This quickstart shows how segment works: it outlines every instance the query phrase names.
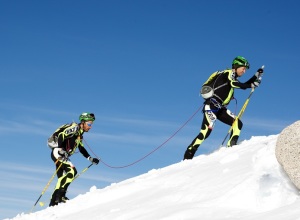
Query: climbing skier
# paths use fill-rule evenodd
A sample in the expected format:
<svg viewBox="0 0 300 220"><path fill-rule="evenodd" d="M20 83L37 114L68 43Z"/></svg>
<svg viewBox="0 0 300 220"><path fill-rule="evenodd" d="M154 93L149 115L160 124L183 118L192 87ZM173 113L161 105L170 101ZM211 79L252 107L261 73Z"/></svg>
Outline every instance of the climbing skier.
<svg viewBox="0 0 300 220"><path fill-rule="evenodd" d="M64 202L69 199L65 195L70 184L73 180L77 173L77 171L69 159L70 156L75 153L76 149L78 148L80 153L91 162L94 164L98 164L100 160L96 158L92 158L84 147L82 141L84 132L88 132L91 128L95 119L95 115L92 113L82 113L79 117L80 123L76 123L74 122L70 124L64 125L57 129L52 136L48 139L48 145L52 147L51 158L55 163L57 171L58 180L50 202L49 206L53 206L59 203Z"/></svg>
<svg viewBox="0 0 300 220"><path fill-rule="evenodd" d="M263 74L263 68L258 69L257 73L250 78L247 82L241 83L237 78L242 76L250 66L249 62L242 56L237 56L232 63L232 69L228 69L221 71L214 72L209 78L203 85L201 91L201 96L205 99L203 109L203 119L200 132L192 142L187 148L184 155L184 159L192 159L201 143L210 135L213 128L214 124L217 119L226 124L232 126L232 130L227 146L230 147L237 144L238 139L243 125L242 121L238 117L237 122L233 124L236 116L226 107L233 98L234 94L234 89L241 89L254 88L259 86L261 82L260 74Z"/></svg>

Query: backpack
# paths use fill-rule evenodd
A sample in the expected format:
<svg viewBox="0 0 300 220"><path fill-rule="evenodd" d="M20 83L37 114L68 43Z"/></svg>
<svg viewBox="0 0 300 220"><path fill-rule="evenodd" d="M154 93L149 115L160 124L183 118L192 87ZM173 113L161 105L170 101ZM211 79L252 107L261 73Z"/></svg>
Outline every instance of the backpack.
<svg viewBox="0 0 300 220"><path fill-rule="evenodd" d="M71 125L72 124L63 124L65 125L61 125L59 128L58 127L55 131L48 139L47 141L47 145L51 148L49 149L57 148L58 146L58 137L59 133L63 131L65 129Z"/></svg>
<svg viewBox="0 0 300 220"><path fill-rule="evenodd" d="M220 75L224 73L224 71L217 71L210 75L210 76L206 82L202 85L200 92L201 96L205 99L209 99L209 98L213 97L214 93L214 90L219 88L220 87L216 88L214 87L217 79Z"/></svg>

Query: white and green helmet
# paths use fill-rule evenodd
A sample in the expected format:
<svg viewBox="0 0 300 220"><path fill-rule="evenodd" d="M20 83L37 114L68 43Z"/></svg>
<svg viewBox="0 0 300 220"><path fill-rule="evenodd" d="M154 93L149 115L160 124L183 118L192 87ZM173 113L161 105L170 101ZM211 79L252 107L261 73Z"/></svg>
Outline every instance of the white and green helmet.
<svg viewBox="0 0 300 220"><path fill-rule="evenodd" d="M91 113L86 112L82 113L79 117L79 120L82 121L95 121L95 117L94 113Z"/></svg>
<svg viewBox="0 0 300 220"><path fill-rule="evenodd" d="M235 57L232 63L232 68L235 69L242 66L246 67L248 70L250 67L250 63L245 58L241 56L237 56L236 59Z"/></svg>

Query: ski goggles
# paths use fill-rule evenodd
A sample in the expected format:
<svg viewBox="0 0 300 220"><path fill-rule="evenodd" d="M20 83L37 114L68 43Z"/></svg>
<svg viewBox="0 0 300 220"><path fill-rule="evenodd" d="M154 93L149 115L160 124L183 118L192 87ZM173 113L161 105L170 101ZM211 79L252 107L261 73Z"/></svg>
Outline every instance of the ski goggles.
<svg viewBox="0 0 300 220"><path fill-rule="evenodd" d="M86 122L86 124L89 128L90 127L94 124L90 122L88 122L90 123Z"/></svg>

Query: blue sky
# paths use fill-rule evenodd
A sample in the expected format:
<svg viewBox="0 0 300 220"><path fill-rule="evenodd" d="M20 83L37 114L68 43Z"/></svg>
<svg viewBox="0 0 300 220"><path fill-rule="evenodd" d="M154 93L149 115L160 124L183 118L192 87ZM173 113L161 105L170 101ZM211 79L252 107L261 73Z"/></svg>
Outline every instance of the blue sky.
<svg viewBox="0 0 300 220"><path fill-rule="evenodd" d="M0 5L0 70L2 78L0 112L0 137L2 141L0 194L0 218L14 216L18 213L29 211L53 173L54 168L46 142L47 137L61 124L78 120L79 114L86 111L95 113L97 119L91 131L85 135L87 151L94 153L110 166L125 166L138 160L168 140L202 105L203 101L199 96L199 90L202 84L212 72L230 67L233 57L240 55L246 57L252 66L240 80L245 81L253 75L260 66L265 65L265 72L261 86L254 93L243 117L244 126L240 140L248 139L253 136L278 134L283 128L299 119L299 111L297 107L299 74L297 68L300 59L299 50L299 4L296 0L275 2L271 1L178 1L157 0L147 1L130 0L96 1L15 1L1 0ZM149 157L132 166L122 169L112 169L102 164L93 166L72 184L68 193L71 198L87 191L93 184L100 188L125 179L180 161L187 146L198 133L203 115L199 112L175 136ZM212 134L203 144L196 155L206 154L218 149L229 128L218 121ZM227 107L237 114L251 90L236 90L237 106L234 101ZM80 171L90 164L82 155L73 155L72 161ZM47 203L55 180L43 197Z"/></svg>

